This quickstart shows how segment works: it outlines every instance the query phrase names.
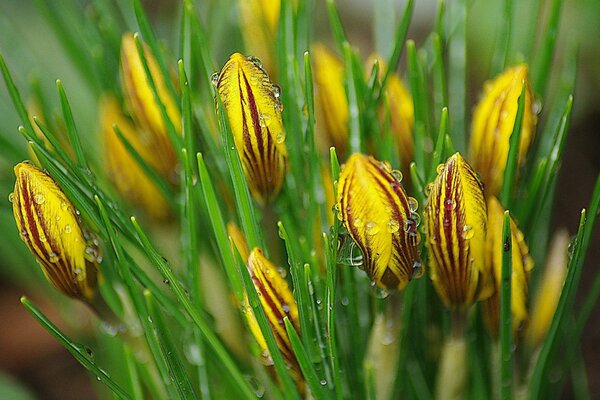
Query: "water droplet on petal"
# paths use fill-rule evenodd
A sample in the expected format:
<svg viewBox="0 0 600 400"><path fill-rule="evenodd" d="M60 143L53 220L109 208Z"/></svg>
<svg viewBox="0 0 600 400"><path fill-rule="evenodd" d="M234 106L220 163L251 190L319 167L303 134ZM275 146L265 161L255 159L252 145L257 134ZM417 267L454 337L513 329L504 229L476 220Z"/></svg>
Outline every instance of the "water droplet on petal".
<svg viewBox="0 0 600 400"><path fill-rule="evenodd" d="M474 235L474 231L471 226L467 225L464 225L462 233L462 237L467 240L471 239Z"/></svg>
<svg viewBox="0 0 600 400"><path fill-rule="evenodd" d="M57 254L53 252L50 252L48 255L49 260L51 263L55 263L58 262L59 258Z"/></svg>
<svg viewBox="0 0 600 400"><path fill-rule="evenodd" d="M253 56L249 56L248 58L247 56L247 60L251 62L257 67L261 69L263 69L263 65L261 60L257 57Z"/></svg>
<svg viewBox="0 0 600 400"><path fill-rule="evenodd" d="M39 193L38 193L34 195L34 201L35 203L40 205L44 203L45 201L46 200L44 195Z"/></svg>
<svg viewBox="0 0 600 400"><path fill-rule="evenodd" d="M275 98L275 99L279 99L281 95L281 87L277 84L273 84L272 86L273 94Z"/></svg>
<svg viewBox="0 0 600 400"><path fill-rule="evenodd" d="M456 208L456 204L454 200L452 199L446 199L444 203L444 207L447 211L451 211L455 209Z"/></svg>
<svg viewBox="0 0 600 400"><path fill-rule="evenodd" d="M66 226L65 224L64 231L67 235L68 234L72 232L72 228L70 224L67 224Z"/></svg>
<svg viewBox="0 0 600 400"><path fill-rule="evenodd" d="M365 226L367 236L368 235L376 235L380 230L379 226L378 225L375 221L369 221Z"/></svg>
<svg viewBox="0 0 600 400"><path fill-rule="evenodd" d="M418 202L416 199L412 197L408 197L408 202L409 210L412 212L416 212L418 208Z"/></svg>
<svg viewBox="0 0 600 400"><path fill-rule="evenodd" d="M394 233L398 232L400 227L400 223L397 220L391 219L392 220L388 221L387 228L388 226L388 232L390 233Z"/></svg>
<svg viewBox="0 0 600 400"><path fill-rule="evenodd" d="M417 260L418 261L414 261L413 266L412 278L415 279L421 278L422 277L424 273L424 269L422 266L421 262Z"/></svg>
<svg viewBox="0 0 600 400"><path fill-rule="evenodd" d="M210 78L211 84L216 87L218 86L219 78L220 75L219 72L216 72L212 74Z"/></svg>
<svg viewBox="0 0 600 400"><path fill-rule="evenodd" d="M441 174L445 166L445 165L446 164L443 163L439 164L436 168L436 172L437 174Z"/></svg>
<svg viewBox="0 0 600 400"><path fill-rule="evenodd" d="M12 203L14 200L14 194L15 193L11 192L8 197L9 202Z"/></svg>
<svg viewBox="0 0 600 400"><path fill-rule="evenodd" d="M391 173L394 178L395 179L399 182L401 182L403 178L403 175L401 171L399 170L392 170Z"/></svg>

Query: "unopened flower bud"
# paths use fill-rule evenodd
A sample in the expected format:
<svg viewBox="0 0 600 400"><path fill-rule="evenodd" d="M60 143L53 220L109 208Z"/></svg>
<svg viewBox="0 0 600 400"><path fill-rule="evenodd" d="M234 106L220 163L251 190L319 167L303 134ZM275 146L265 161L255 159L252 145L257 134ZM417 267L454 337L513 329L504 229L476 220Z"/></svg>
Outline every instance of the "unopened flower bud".
<svg viewBox="0 0 600 400"><path fill-rule="evenodd" d="M496 288L494 294L482 303L483 315L489 330L494 335L498 334L500 314L500 300L502 264L502 256L503 242L502 238L504 209L495 197L491 197L487 202L488 212L486 247L486 262L491 268ZM522 233L512 218L510 222L512 241L511 256L512 260L511 293L512 324L514 335L518 338L528 316L527 306L530 272L535 264L529 254L529 250Z"/></svg>
<svg viewBox="0 0 600 400"><path fill-rule="evenodd" d="M341 172L338 184L338 216L351 237L362 251L364 268L372 281L381 288L402 290L413 276L422 274L422 269L418 247L419 239L418 226L420 218L417 213L418 203L414 198L408 197L401 183L401 172L392 170L388 165L369 156L355 153L348 159Z"/></svg>
<svg viewBox="0 0 600 400"><path fill-rule="evenodd" d="M13 167L16 177L15 187L11 198L15 220L21 238L33 254L41 267L44 274L51 284L67 296L90 303L95 296L99 258L97 245L87 238L80 224L75 208L51 177L35 166L22 162Z"/></svg>
<svg viewBox="0 0 600 400"><path fill-rule="evenodd" d="M224 107L248 184L252 194L259 203L264 204L275 198L282 186L287 168L287 149L285 143L285 134L281 115L282 107L279 100L280 88L271 82L268 75L254 57L247 57L235 52L229 59L219 74L216 85Z"/></svg>
<svg viewBox="0 0 600 400"><path fill-rule="evenodd" d="M519 98L523 83L525 83L525 100L518 156L518 166L522 165L529 148L534 138L537 119L533 97L528 79L528 66L520 65L507 70L492 81L485 84L483 97L475 109L473 117L469 153L474 169L479 173L486 188L486 195L497 195L501 189L510 145L510 141L517 114Z"/></svg>
<svg viewBox="0 0 600 400"><path fill-rule="evenodd" d="M162 176L172 181L177 162L177 157L168 134L167 125L148 79L146 72L135 43L134 36L130 33L125 33L122 39L121 48L121 77L125 102L136 124L140 129L139 133L142 141L148 145L157 161L158 170ZM155 57L147 46L143 44L144 54L149 70L160 100L164 106L170 121L177 132L181 133L181 115L176 101L168 89Z"/></svg>
<svg viewBox="0 0 600 400"><path fill-rule="evenodd" d="M115 125L123 136L148 165L157 170L160 166L157 158L149 146L142 142L138 133L129 120L123 115L116 99L108 96L103 98L100 104L100 121L104 152L105 167L108 176L122 196L132 204L141 208L152 218L162 220L169 216L169 206L163 195L122 142L115 131Z"/></svg>
<svg viewBox="0 0 600 400"><path fill-rule="evenodd" d="M460 154L456 153L447 160L445 164L438 167L438 174L431 187L425 210L425 218L430 269L430 275L434 288L446 306L456 309L465 309L478 300L490 296L493 289L490 270L485 261L485 246L487 213L482 184L471 167Z"/></svg>

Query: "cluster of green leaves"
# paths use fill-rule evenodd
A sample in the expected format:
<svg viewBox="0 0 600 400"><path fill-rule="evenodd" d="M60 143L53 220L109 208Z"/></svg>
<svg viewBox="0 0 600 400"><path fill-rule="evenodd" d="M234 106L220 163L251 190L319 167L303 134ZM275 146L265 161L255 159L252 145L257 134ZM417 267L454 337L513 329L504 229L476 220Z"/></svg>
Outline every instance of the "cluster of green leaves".
<svg viewBox="0 0 600 400"><path fill-rule="evenodd" d="M120 93L117 76L121 32L137 30L136 44L147 74L149 70L140 42L140 36L155 55L169 88L180 100L183 134L180 138L171 123L166 123L180 162L180 186L177 194L135 151L122 135L118 136L167 198L178 216L179 258L168 261L160 254L160 234L151 235L151 222L134 218L102 175L96 148L82 145L81 132L62 83L56 81L61 117L72 155L65 148L59 123L34 121L52 147L35 134L30 115L4 59L0 58L3 77L23 126L19 129L40 162L78 208L86 225L102 239L104 250L102 294L130 331L113 336L99 329L95 352L105 354L92 358L90 349L68 338L26 297L21 302L77 359L120 398L143 398L150 392L155 398L251 398L265 394L274 398L300 398L283 359L243 260L231 245L226 226L230 220L240 225L250 247L260 246L271 259L288 270L299 311L300 332L286 319L284 323L307 385L314 398L373 398L377 390L372 369L364 364L371 328L377 315L391 309L400 320L399 357L393 389L394 397L431 399L439 360L434 353L449 330L449 317L426 278L413 281L402 295L401 315L395 305L396 295L385 298L373 289L364 272L347 266L348 240L335 214L325 203L325 190L335 188L340 167L335 148L326 156L316 147L315 112L310 47L314 33L313 21L316 5L312 0L282 0L276 47L278 75L291 165L281 195L273 205L261 209L251 198L223 107L216 103L210 77L219 64L213 58L220 42L218 25L224 26L233 1L199 3L183 0L174 51L158 38L140 2L94 0L87 5L86 20L76 17L84 12L76 1L61 6L42 0L36 2L95 97L105 92ZM393 149L389 126L377 120L387 80L399 68L403 53L415 108L415 156L410 168L411 193L424 206L427 186L434 178L437 166L456 150L464 152L467 141L467 60L466 37L470 1L440 2L434 28L420 47L407 37L415 2L408 0L396 22L391 1L376 0L376 46L388 65L380 81L378 64L365 74L360 52L349 42L334 0L325 2L333 41L343 58L349 111L349 150L366 152L368 142L375 142L374 156L398 166L400 157ZM556 181L570 120L575 78L575 58L568 59L561 74L551 70L562 1L553 0L546 24L532 12L531 24L546 33L540 41L516 50L513 37L514 1L505 0L504 20L491 70L497 72L516 60L531 60L534 92L546 105L534 150L519 177L515 169L521 117L515 122L501 200L520 223L538 265L531 280L534 289L545 260ZM530 379L531 399L557 397L571 363L582 366L579 339L600 293L600 277L595 281L581 309L575 312L573 303L600 203L600 179L588 209L582 212L579 230L572 244L568 274L553 323L530 376L512 377L515 365L510 320L510 279L502 279L501 360L491 360L492 343L477 315L469 325L469 398L512 397L517 383ZM201 254L213 260L237 305L247 296L268 346L278 379L270 378L259 364L230 350L216 332L215 316L210 315L199 266ZM0 134L2 158L14 163L14 154L25 155L20 147ZM32 85L32 91L46 116L51 115L51 101ZM550 79L561 80L553 103L544 101ZM330 167L334 188L326 188L320 171ZM257 351L249 334L239 336L250 354ZM170 120L152 81L151 87L165 121ZM179 93L171 82L171 67L177 65ZM510 258L503 257L503 277L511 276ZM555 355L560 348L567 349L562 364ZM558 367L562 379L549 381ZM506 216L504 234L511 250ZM585 382L573 379L578 388L585 390ZM524 99L521 95L518 116L523 114ZM491 384L498 375L501 385Z"/></svg>

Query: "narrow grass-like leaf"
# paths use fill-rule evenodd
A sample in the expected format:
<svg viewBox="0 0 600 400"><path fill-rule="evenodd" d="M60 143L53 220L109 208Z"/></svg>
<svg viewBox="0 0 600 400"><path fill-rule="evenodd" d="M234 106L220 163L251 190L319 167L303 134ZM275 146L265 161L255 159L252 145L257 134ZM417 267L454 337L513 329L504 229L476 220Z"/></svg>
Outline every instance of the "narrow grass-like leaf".
<svg viewBox="0 0 600 400"><path fill-rule="evenodd" d="M86 157L83 150L72 112L68 99L61 81L57 79L56 84L60 99L61 106L68 136L77 161L81 168L89 169Z"/></svg>
<svg viewBox="0 0 600 400"><path fill-rule="evenodd" d="M415 195L419 203L424 205L426 197L425 192L425 185L423 179L420 174L418 166L415 162L411 162L409 168L411 177L411 181L413 186Z"/></svg>
<svg viewBox="0 0 600 400"><path fill-rule="evenodd" d="M444 146L445 136L447 135L448 123L448 111L447 107L443 107L441 114L440 123L437 139L435 143L435 147L432 155L432 159L429 174L426 181L428 182L432 182L436 175L437 166L444 161Z"/></svg>
<svg viewBox="0 0 600 400"><path fill-rule="evenodd" d="M507 158L500 198L501 204L506 208L510 208L512 199L513 186L516 178L517 172L522 123L525 107L526 88L525 82L522 82L521 93L518 100L518 106L517 113L514 124L509 143L509 150Z"/></svg>
<svg viewBox="0 0 600 400"><path fill-rule="evenodd" d="M432 40L434 57L433 64L433 74L434 90L433 95L434 113L436 113L440 110L442 110L448 106L448 94L446 72L446 67L444 61L444 55L442 39L438 33L433 33Z"/></svg>
<svg viewBox="0 0 600 400"><path fill-rule="evenodd" d="M502 17L500 20L500 27L497 39L498 44L495 50L492 63L492 75L497 75L509 65L511 52L511 48L513 32L514 12L515 7L514 0L503 0Z"/></svg>
<svg viewBox="0 0 600 400"><path fill-rule="evenodd" d="M513 344L512 311L511 305L512 293L512 238L510 222L510 213L507 209L504 214L502 237L502 258L501 281L499 333L500 332L501 359L499 364L501 372L500 395L500 399L505 400L510 400L513 396L513 380L512 376L513 368L512 348Z"/></svg>
<svg viewBox="0 0 600 400"><path fill-rule="evenodd" d="M417 165L420 169L419 172L423 174L425 166L425 139L428 134L428 125L427 94L424 88L421 78L421 67L415 45L414 41L408 39L407 44L407 51L410 85L413 98L414 110L414 139L415 143L414 154L414 159Z"/></svg>
<svg viewBox="0 0 600 400"><path fill-rule="evenodd" d="M282 384L285 394L290 398L299 400L300 398L278 346L268 321L254 285L246 267L240 268L249 302L266 343L270 354L273 361L275 370Z"/></svg>
<svg viewBox="0 0 600 400"><path fill-rule="evenodd" d="M453 94L449 98L449 108L452 112L450 135L455 146L458 151L463 151L466 147L466 142L467 131L466 126L467 72L467 35L466 33L468 0L458 0L450 3L449 12L449 22L448 26L453 29L448 38L448 93Z"/></svg>
<svg viewBox="0 0 600 400"><path fill-rule="evenodd" d="M206 205L211 222L220 256L230 283L238 301L243 301L243 284L232 252L229 243L226 225L221 212L218 199L212 183L205 163L202 154L198 152L197 158L199 173L200 184L202 188Z"/></svg>
<svg viewBox="0 0 600 400"><path fill-rule="evenodd" d="M27 131L30 135L35 136L33 128L26 108L23 102L19 91L15 84L2 55L0 53L0 68L2 71L3 77L14 106L21 120L21 122Z"/></svg>
<svg viewBox="0 0 600 400"><path fill-rule="evenodd" d="M393 46L395 14L395 0L375 0L373 3L373 34L375 45L375 51L379 54L389 54L392 50Z"/></svg>
<svg viewBox="0 0 600 400"><path fill-rule="evenodd" d="M533 88L536 93L540 94L543 98L545 97L546 89L549 79L549 75L555 50L558 33L560 19L563 0L553 0L551 5L548 23L544 30L545 34L541 49L537 54L539 54L534 63L532 77L533 75Z"/></svg>
<svg viewBox="0 0 600 400"><path fill-rule="evenodd" d="M237 384L236 388L240 394L247 398L253 398L252 391L241 372L225 348L207 322L195 308L191 302L185 290L173 272L168 263L156 250L150 242L148 238L139 225L133 216L131 220L135 230L137 232L141 244L149 258L162 275L168 282L175 296L179 302L199 329L209 347L211 347L215 355L227 372Z"/></svg>
<svg viewBox="0 0 600 400"><path fill-rule="evenodd" d="M131 396L112 380L109 375L94 362L89 355L89 350L82 346L72 341L53 324L27 297L23 296L20 301L30 314L53 336L73 355L75 359L93 374L102 382L109 387L118 398L123 399L131 399Z"/></svg>
<svg viewBox="0 0 600 400"><path fill-rule="evenodd" d="M153 331L157 338L160 344L162 353L165 358L171 378L179 398L184 399L198 399L191 385L190 380L185 372L185 368L173 341L171 334L159 310L153 297L149 290L144 290L144 296L151 320L151 324L154 328Z"/></svg>
<svg viewBox="0 0 600 400"><path fill-rule="evenodd" d="M127 345L123 344L123 351L125 362L125 366L127 373L128 383L133 400L143 400L144 398L142 389L141 384L141 378L137 370L136 360L133 355L132 351Z"/></svg>
<svg viewBox="0 0 600 400"><path fill-rule="evenodd" d="M325 385L321 385L321 384L313 365L294 327L287 317L284 317L284 324L294 352L300 368L312 395L320 399L329 399L329 392L325 389Z"/></svg>
<svg viewBox="0 0 600 400"><path fill-rule="evenodd" d="M223 149L233 186L236 203L236 207L238 211L241 224L250 248L257 247L265 248L258 220L243 170L241 162L234 140L225 111L224 107L219 95L217 95L217 116L219 120Z"/></svg>
<svg viewBox="0 0 600 400"><path fill-rule="evenodd" d="M347 96L349 112L349 146L348 146L350 153L362 152L364 150L363 135L360 118L359 109L359 99L356 82L357 78L353 65L353 50L347 41L343 45L343 51L345 67Z"/></svg>
<svg viewBox="0 0 600 400"><path fill-rule="evenodd" d="M542 348L531 379L530 388L530 399L536 399L541 398L546 382L548 369L559 344L558 342L561 338L560 334L560 330L565 318L567 317L574 301L574 294L577 289L581 276L583 264L589 247L593 231L600 207L600 177L598 177L589 207L589 220L585 220L587 215L586 210L582 210L578 233L572 247L572 251L571 258L569 259L567 275L556 311Z"/></svg>
<svg viewBox="0 0 600 400"><path fill-rule="evenodd" d="M332 32L333 37L339 49L342 53L344 50L344 44L348 43L339 14L337 7L334 0L327 0L326 3L330 28Z"/></svg>

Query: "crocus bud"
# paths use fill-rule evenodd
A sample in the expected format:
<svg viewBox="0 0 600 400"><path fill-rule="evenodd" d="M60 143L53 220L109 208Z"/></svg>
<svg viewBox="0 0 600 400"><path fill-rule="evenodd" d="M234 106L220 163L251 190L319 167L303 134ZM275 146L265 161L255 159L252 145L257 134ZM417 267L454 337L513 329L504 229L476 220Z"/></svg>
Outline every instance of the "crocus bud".
<svg viewBox="0 0 600 400"><path fill-rule="evenodd" d="M167 179L174 181L174 172L177 162L177 157L169 137L167 125L148 79L146 72L135 43L134 36L130 33L125 33L122 39L121 48L121 77L125 102L136 124L140 129L139 133L142 141L150 148L153 155L157 160L158 171ZM152 79L156 87L160 101L164 106L169 119L177 132L181 133L181 115L176 101L168 89L157 62L149 48L143 43L144 54Z"/></svg>
<svg viewBox="0 0 600 400"><path fill-rule="evenodd" d="M399 155L403 166L407 169L410 162L413 158L414 144L413 132L414 120L414 106L412 96L400 78L396 73L392 72L388 77L384 93L389 109L391 127L391 131L397 143ZM372 55L367 62L368 68L372 68L372 65L377 61L379 65L379 79L383 79L387 68L386 64L380 56L376 55ZM380 112L380 119L384 118L383 106ZM366 73L370 73L369 69Z"/></svg>
<svg viewBox="0 0 600 400"><path fill-rule="evenodd" d="M268 71L275 71L276 66L275 59L275 48L279 19L281 4L280 0L239 0L241 22L240 25L244 42L247 50L261 59Z"/></svg>
<svg viewBox="0 0 600 400"><path fill-rule="evenodd" d="M300 332L298 309L292 293L286 281L281 275L277 269L264 255L261 249L255 247L250 253L247 263L247 267L256 290L260 297L260 301L279 348L292 376L299 386L303 386L303 379L288 336L283 319L287 317L299 334ZM262 360L265 365L272 365L273 361L270 354L264 337L256 320L251 307L247 306L244 311L250 329L262 350Z"/></svg>
<svg viewBox="0 0 600 400"><path fill-rule="evenodd" d="M316 125L321 141L325 141L324 147L328 148L332 145L336 147L339 154L345 154L349 133L348 123L349 119L349 107L344 85L344 67L341 61L322 44L315 44L312 48L312 55L314 66L315 98L317 109L317 118Z"/></svg>
<svg viewBox="0 0 600 400"><path fill-rule="evenodd" d="M526 342L530 349L534 349L542 344L553 319L560 297L567 273L568 257L568 248L570 240L568 232L563 228L555 233L549 248L549 252L540 282L531 305L531 316L526 335Z"/></svg>
<svg viewBox="0 0 600 400"><path fill-rule="evenodd" d="M13 167L16 177L15 187L11 198L15 220L21 238L33 254L40 265L44 274L51 284L67 296L90 303L95 295L99 259L97 246L87 238L82 229L75 208L51 177L35 166L22 162Z"/></svg>
<svg viewBox="0 0 600 400"><path fill-rule="evenodd" d="M456 153L447 160L445 164L438 167L438 174L430 188L425 213L428 252L430 263L430 275L434 288L447 307L464 310L477 300L490 296L492 288L490 267L485 263L485 246L487 213L482 184L471 167L460 154Z"/></svg>
<svg viewBox="0 0 600 400"><path fill-rule="evenodd" d="M502 237L504 213L504 209L495 197L491 197L487 202L488 210L486 249L486 263L491 267L496 288L494 294L482 303L484 319L489 330L495 337L498 333L500 310L500 289L501 283L503 242ZM527 304L530 272L535 264L529 254L529 250L523 235L512 218L510 222L512 241L511 256L512 260L511 293L512 324L515 337L519 337L528 316Z"/></svg>
<svg viewBox="0 0 600 400"><path fill-rule="evenodd" d="M251 193L259 203L264 204L273 199L278 193L284 181L287 165L287 149L285 143L285 133L281 116L282 106L279 100L280 90L278 86L272 83L259 62L253 57L247 57L235 52L229 59L219 74L215 84L223 104Z"/></svg>
<svg viewBox="0 0 600 400"><path fill-rule="evenodd" d="M528 69L526 65L520 65L507 70L492 81L485 84L483 98L476 107L473 116L469 153L474 169L479 173L486 188L486 195L497 195L501 188L509 150L510 139L516 118L518 107L518 101L523 83L525 83L525 97L524 110L518 156L518 166L522 165L529 148L534 138L537 119L533 97L528 79Z"/></svg>
<svg viewBox="0 0 600 400"><path fill-rule="evenodd" d="M146 174L115 132L115 125L123 136L148 165L156 169L160 168L159 163L149 146L143 143L136 129L122 113L117 100L113 97L107 96L100 101L100 121L104 152L104 158L107 175L121 195L132 204L141 208L153 219L163 220L170 215L169 205L163 195L153 182Z"/></svg>
<svg viewBox="0 0 600 400"><path fill-rule="evenodd" d="M369 156L355 153L348 159L341 172L338 184L338 215L349 234L361 250L363 257L363 266L372 281L379 287L386 289L403 289L414 275L420 275L422 271L418 248L419 236L417 229L420 219L417 213L418 203L414 198L408 197L401 183L401 174L397 171L392 171L388 165Z"/></svg>

